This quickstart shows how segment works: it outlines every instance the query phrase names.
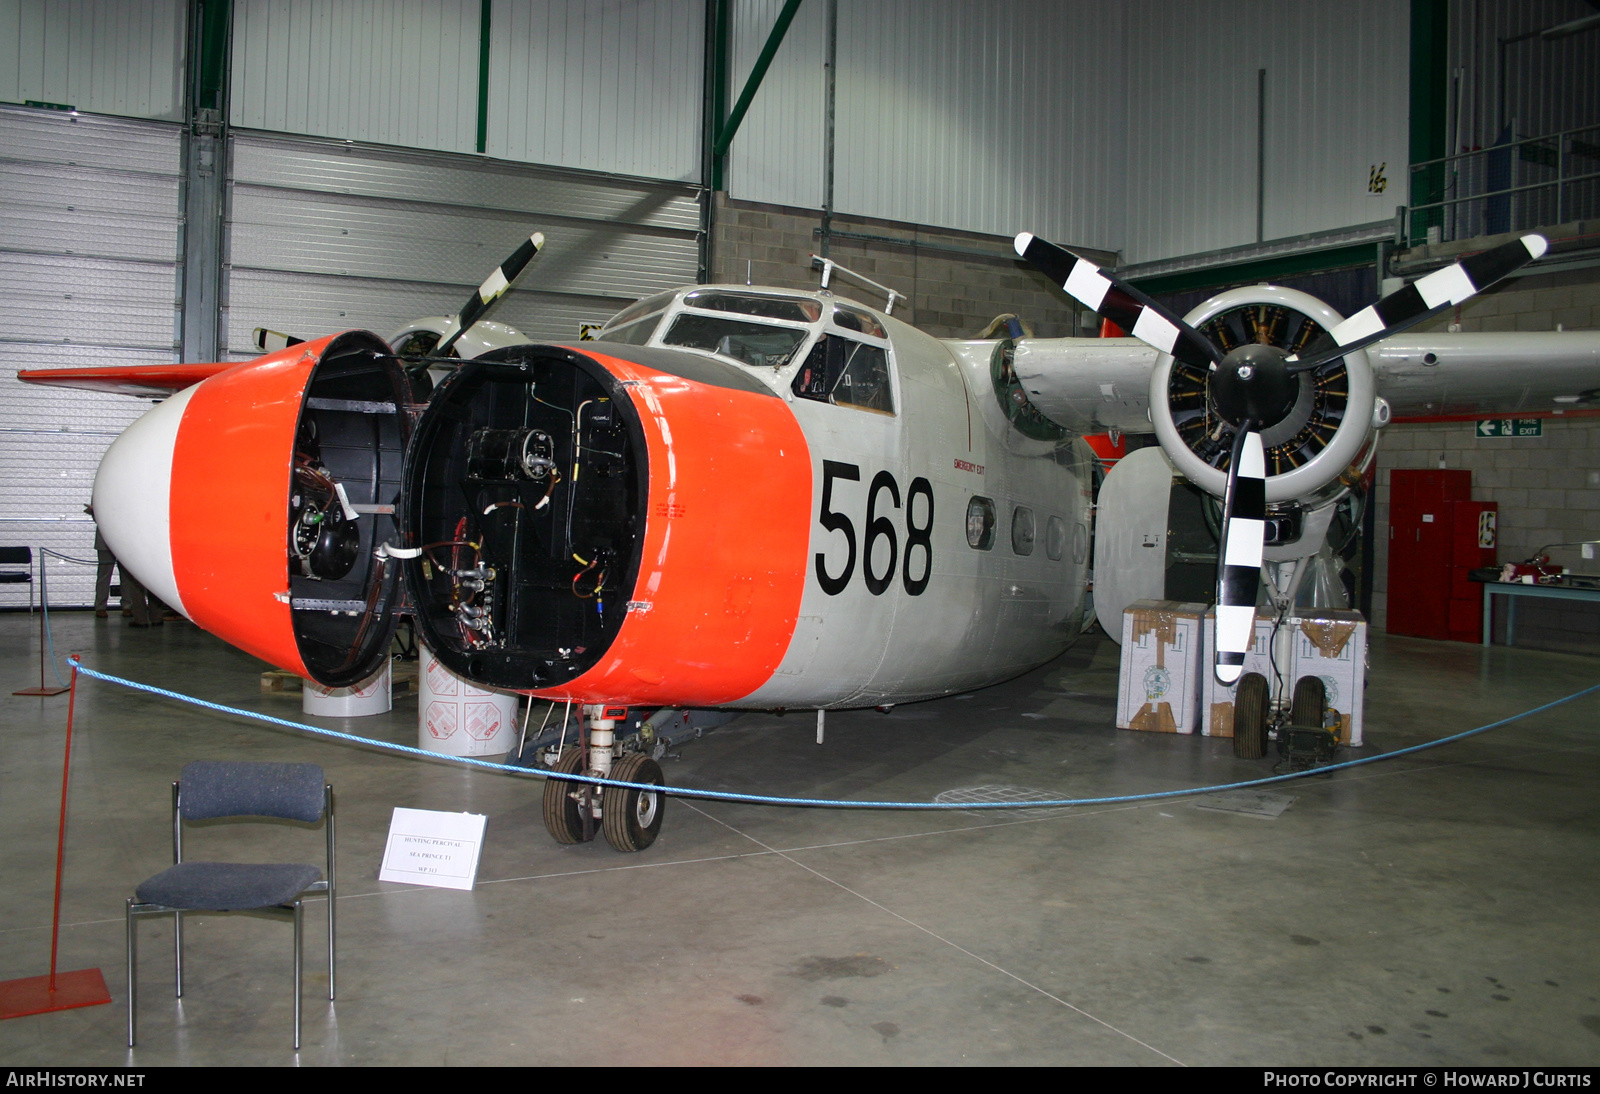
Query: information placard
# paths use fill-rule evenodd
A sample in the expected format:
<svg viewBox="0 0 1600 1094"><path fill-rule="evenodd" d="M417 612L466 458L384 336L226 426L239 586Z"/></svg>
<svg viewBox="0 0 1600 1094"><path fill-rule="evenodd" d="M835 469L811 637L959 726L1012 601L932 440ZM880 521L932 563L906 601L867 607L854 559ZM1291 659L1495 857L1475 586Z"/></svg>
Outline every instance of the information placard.
<svg viewBox="0 0 1600 1094"><path fill-rule="evenodd" d="M473 889L486 823L486 815L454 813L396 807L393 811L388 839L379 876L380 880L465 890Z"/></svg>

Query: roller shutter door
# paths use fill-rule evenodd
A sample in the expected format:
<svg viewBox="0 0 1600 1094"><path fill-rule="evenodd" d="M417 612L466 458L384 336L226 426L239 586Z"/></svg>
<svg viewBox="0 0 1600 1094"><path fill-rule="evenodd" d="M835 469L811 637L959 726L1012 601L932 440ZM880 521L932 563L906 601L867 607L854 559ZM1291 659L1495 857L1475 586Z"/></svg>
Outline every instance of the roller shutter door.
<svg viewBox="0 0 1600 1094"><path fill-rule="evenodd" d="M231 145L225 344L233 357L250 356L252 331L258 325L308 338L357 326L386 336L411 319L458 312L470 292L533 230L545 232L548 244L491 315L517 327L535 341L575 342L581 322L601 320L640 296L696 281L698 265L699 191L683 184L565 171L453 154L412 152L327 140L235 131Z"/></svg>
<svg viewBox="0 0 1600 1094"><path fill-rule="evenodd" d="M93 559L93 524L81 509L89 501L95 469L107 444L151 405L142 399L22 385L15 376L18 368L167 363L176 359L177 258L181 231L181 129L176 125L0 106L0 339L0 545L43 546L80 559ZM91 603L95 568L50 560L49 581L53 607ZM29 598L25 585L0 585L0 607L23 606Z"/></svg>

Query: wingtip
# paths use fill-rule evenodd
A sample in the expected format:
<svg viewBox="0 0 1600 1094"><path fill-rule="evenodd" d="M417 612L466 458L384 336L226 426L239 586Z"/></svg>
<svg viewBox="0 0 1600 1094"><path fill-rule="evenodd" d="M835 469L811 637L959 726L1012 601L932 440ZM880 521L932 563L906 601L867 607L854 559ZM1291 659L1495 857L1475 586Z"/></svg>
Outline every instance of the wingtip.
<svg viewBox="0 0 1600 1094"><path fill-rule="evenodd" d="M1025 256L1028 247L1035 237L1031 232L1022 232L1015 237L1014 244L1016 252L1019 256Z"/></svg>
<svg viewBox="0 0 1600 1094"><path fill-rule="evenodd" d="M1534 260L1541 258L1548 251L1548 242L1546 238L1537 234L1528 234L1521 239Z"/></svg>

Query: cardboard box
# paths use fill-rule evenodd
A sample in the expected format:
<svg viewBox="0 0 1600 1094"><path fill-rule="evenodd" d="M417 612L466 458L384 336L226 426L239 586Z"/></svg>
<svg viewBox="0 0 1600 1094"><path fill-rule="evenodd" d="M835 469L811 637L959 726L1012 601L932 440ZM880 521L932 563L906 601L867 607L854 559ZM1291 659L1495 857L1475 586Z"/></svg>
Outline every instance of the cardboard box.
<svg viewBox="0 0 1600 1094"><path fill-rule="evenodd" d="M1201 721L1203 734L1209 736L1232 737L1234 706L1237 683L1226 685L1217 680L1214 669L1216 655L1215 644L1215 609L1211 608L1204 616L1204 639L1201 670L1204 679ZM1275 618L1270 608L1257 608L1253 646L1246 654L1243 673L1259 673L1267 679L1270 693L1273 675L1270 652L1270 642Z"/></svg>
<svg viewBox="0 0 1600 1094"><path fill-rule="evenodd" d="M1206 605L1165 600L1138 600L1124 611L1121 651L1117 728L1162 732L1195 733L1201 682L1201 617Z"/></svg>
<svg viewBox="0 0 1600 1094"><path fill-rule="evenodd" d="M1327 705L1339 715L1340 744L1356 747L1363 745L1364 693L1367 652L1367 622L1359 611L1322 609L1314 611L1302 610L1295 622L1293 673L1287 698L1292 698L1292 683L1307 675L1319 676L1324 684Z"/></svg>

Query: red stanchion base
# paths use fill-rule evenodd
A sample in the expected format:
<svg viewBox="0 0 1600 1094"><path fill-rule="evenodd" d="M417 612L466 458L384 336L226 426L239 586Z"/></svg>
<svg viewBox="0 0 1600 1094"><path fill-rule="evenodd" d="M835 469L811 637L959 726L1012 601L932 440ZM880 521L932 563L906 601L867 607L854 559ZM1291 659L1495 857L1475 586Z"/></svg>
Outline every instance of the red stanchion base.
<svg viewBox="0 0 1600 1094"><path fill-rule="evenodd" d="M89 968L60 973L55 976L55 990L50 989L51 978L49 974L0 982L0 1019L5 1019L69 1009L110 1003L111 999L100 968Z"/></svg>
<svg viewBox="0 0 1600 1094"><path fill-rule="evenodd" d="M53 687L40 686L28 688L13 692L14 696L27 696L48 697L57 695L67 692L70 688L57 686Z"/></svg>

